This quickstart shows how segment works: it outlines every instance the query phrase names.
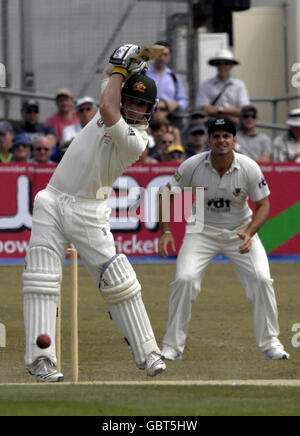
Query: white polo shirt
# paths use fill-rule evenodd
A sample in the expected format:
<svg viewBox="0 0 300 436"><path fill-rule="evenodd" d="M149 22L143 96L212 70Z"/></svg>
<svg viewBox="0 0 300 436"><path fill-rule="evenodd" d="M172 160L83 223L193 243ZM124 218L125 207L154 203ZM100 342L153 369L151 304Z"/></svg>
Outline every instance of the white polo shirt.
<svg viewBox="0 0 300 436"><path fill-rule="evenodd" d="M211 151L198 154L188 159L181 164L170 182L170 186L179 186L182 190L188 187L193 188L200 187L204 187L204 225L231 230L240 227L250 221L252 212L248 204L249 195L254 203L268 196L270 192L263 174L259 166L255 161L248 157L234 152L234 160L228 172L221 177L219 175L211 163ZM186 233L196 233L195 224L187 224ZM195 216L195 202L193 205L193 213Z"/></svg>
<svg viewBox="0 0 300 436"><path fill-rule="evenodd" d="M65 193L78 197L97 199L106 199L114 182L129 166L135 162L146 148L148 140L147 129L147 125L128 125L122 117L116 124L110 127L106 127L98 110L96 114L93 118L78 134L71 143L50 180L49 185L59 191Z"/></svg>
<svg viewBox="0 0 300 436"><path fill-rule="evenodd" d="M225 86L228 85L220 97L215 104L215 106L219 106L225 108L236 108L244 106L250 104L248 93L246 86L244 82L238 79L231 78L226 82L221 81L217 76L210 79L206 80L203 84L198 93L196 101L196 106L202 106L211 105L214 100Z"/></svg>

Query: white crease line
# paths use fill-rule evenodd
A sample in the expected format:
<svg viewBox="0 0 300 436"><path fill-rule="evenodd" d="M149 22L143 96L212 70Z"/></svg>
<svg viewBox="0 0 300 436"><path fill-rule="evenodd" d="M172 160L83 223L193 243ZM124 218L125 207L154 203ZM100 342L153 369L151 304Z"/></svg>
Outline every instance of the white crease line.
<svg viewBox="0 0 300 436"><path fill-rule="evenodd" d="M107 385L116 386L188 386L272 386L295 387L300 387L300 380L208 380L164 381L157 380L155 381L89 381L73 383L74 382L46 383L0 383L0 386L37 386L46 385L67 386L73 385L82 386L103 386Z"/></svg>

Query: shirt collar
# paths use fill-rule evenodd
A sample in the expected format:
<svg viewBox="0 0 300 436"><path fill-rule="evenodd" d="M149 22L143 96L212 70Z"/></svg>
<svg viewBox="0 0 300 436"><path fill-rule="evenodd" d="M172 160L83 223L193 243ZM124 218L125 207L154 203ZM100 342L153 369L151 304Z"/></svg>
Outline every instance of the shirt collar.
<svg viewBox="0 0 300 436"><path fill-rule="evenodd" d="M154 67L154 61L149 65L148 70L147 72L159 74ZM166 66L163 72L163 74L167 74L166 73L170 74L173 71L167 66Z"/></svg>
<svg viewBox="0 0 300 436"><path fill-rule="evenodd" d="M235 169L239 170L240 169L240 165L238 155L239 154L233 151L233 161L231 166L229 170L228 171L230 174ZM211 151L210 151L205 158L204 163L209 166L211 170L215 170L216 169L212 166L211 159Z"/></svg>
<svg viewBox="0 0 300 436"><path fill-rule="evenodd" d="M11 160L13 156L12 152L11 154L10 152L7 158L6 157L5 159L3 155L1 151L0 153L0 161L2 161L2 163L9 163Z"/></svg>
<svg viewBox="0 0 300 436"><path fill-rule="evenodd" d="M145 119L146 122L143 124L136 124L132 123L134 124L128 123L128 124L130 127L135 128L139 130L147 130L149 128L149 124L147 120Z"/></svg>

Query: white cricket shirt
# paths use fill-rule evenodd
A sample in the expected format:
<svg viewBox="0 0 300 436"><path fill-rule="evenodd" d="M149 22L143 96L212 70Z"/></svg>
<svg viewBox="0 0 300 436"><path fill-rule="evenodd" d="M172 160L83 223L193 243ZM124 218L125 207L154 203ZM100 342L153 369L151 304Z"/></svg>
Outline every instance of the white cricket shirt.
<svg viewBox="0 0 300 436"><path fill-rule="evenodd" d="M204 225L206 225L218 228L232 230L241 226L249 221L252 215L252 212L248 204L249 195L254 202L259 201L268 196L270 193L267 183L259 166L255 161L244 155L234 152L234 160L228 172L221 177L219 175L212 165L211 160L211 151L198 154L188 159L181 164L170 182L170 186L179 186L182 190L188 187L193 188L200 187L204 188ZM196 233L198 229L194 229L197 224L187 224L186 233ZM193 207L193 213L195 216L196 211L194 202Z"/></svg>
<svg viewBox="0 0 300 436"><path fill-rule="evenodd" d="M101 118L100 112L98 110L94 117L80 132L74 139L61 160L50 180L49 185L59 191L65 193L78 197L98 199L105 199L109 196L113 183L124 171L127 168L136 161L145 149L148 141L147 129L147 125L128 125L122 117L116 124L107 128Z"/></svg>

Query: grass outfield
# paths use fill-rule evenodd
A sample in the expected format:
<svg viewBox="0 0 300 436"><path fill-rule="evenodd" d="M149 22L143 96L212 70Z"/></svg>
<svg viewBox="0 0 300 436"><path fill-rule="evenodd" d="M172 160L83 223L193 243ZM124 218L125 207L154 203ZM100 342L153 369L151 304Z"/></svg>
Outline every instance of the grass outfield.
<svg viewBox="0 0 300 436"><path fill-rule="evenodd" d="M271 268L278 304L281 333L280 337L291 357L290 361L263 361L254 339L251 303L246 300L245 293L234 273L230 264L211 264L204 279L202 292L194 304L187 345L182 361L167 362L167 371L154 379L159 381L226 380L300 380L300 348L294 348L291 343L294 333L291 329L293 324L300 323L299 300L299 287L300 279L299 264L274 264ZM0 386L0 415L30 414L115 415L237 415L289 415L300 414L300 389L291 387L219 386L115 386L55 385L29 386ZM79 380L83 382L104 381L149 381L144 372L137 370L125 343L108 315L96 285L88 275L83 266L79 266ZM31 383L35 380L24 370L24 336L21 281L22 266L0 266L1 294L0 322L6 326L6 348L0 348L0 384L11 383ZM164 334L168 311L169 287L175 272L175 265L171 264L153 265L134 265L143 289L143 297L159 345ZM70 381L70 329L68 288L70 282L69 267L65 266L62 290L63 333L62 344L62 366L66 381ZM34 402L35 406L31 408L25 405Z"/></svg>
<svg viewBox="0 0 300 436"><path fill-rule="evenodd" d="M228 386L106 386L67 385L58 385L13 386L0 386L0 416L125 416L262 416L299 416L300 389L288 387Z"/></svg>

